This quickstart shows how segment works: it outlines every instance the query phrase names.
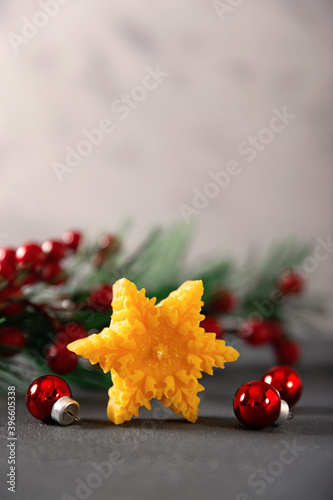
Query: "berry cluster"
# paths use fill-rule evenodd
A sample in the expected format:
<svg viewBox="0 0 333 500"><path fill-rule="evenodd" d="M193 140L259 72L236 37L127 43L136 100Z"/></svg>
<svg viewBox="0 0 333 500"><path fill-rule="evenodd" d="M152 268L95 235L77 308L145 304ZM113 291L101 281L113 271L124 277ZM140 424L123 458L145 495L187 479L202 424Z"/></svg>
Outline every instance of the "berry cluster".
<svg viewBox="0 0 333 500"><path fill-rule="evenodd" d="M20 324L20 320L24 315L25 309L32 306L25 294L26 286L42 282L48 285L60 285L65 283L68 278L64 263L66 258L76 253L82 242L82 234L78 231L71 230L64 233L61 239L48 239L40 245L34 242L25 243L16 249L12 248L0 248L0 315L11 319L7 325L0 328L0 356L9 358L21 352L29 343L28 338L31 333L10 323ZM76 321L65 322L57 317L58 311L52 308L52 304L39 307L41 313L49 319L53 332L51 345L45 345L43 351L49 369L58 374L66 374L72 372L78 364L78 359L77 355L67 350L67 344L81 338L87 337L88 332L82 324ZM112 292L112 286L105 283L99 283L93 287L85 298L78 301L70 300L76 310L88 310L98 312L111 312ZM119 249L119 243L114 235L104 234L99 239L93 250L93 263L96 269L100 268L103 263L110 253Z"/></svg>
<svg viewBox="0 0 333 500"><path fill-rule="evenodd" d="M81 240L81 234L76 231L68 231L63 234L62 240L49 239L45 241L40 245L34 242L28 242L20 246L16 249L12 248L0 248L0 279L5 281L18 290L23 286L32 284L40 281L52 284L59 284L65 282L67 277L61 266L61 261L68 255L77 251Z"/></svg>
<svg viewBox="0 0 333 500"><path fill-rule="evenodd" d="M251 346L261 346L269 344L273 347L278 364L294 365L299 361L300 355L300 347L298 343L288 338L281 322L275 318L267 319L250 319L242 323L236 334ZM234 310L237 304L237 299L231 290L218 290L209 305L208 314L200 325L206 330L216 333L217 338L222 338L228 331L223 325L222 321L218 315L229 313ZM277 280L276 287L280 294L285 297L298 294L302 292L304 288L304 282L301 276L293 271L286 271Z"/></svg>

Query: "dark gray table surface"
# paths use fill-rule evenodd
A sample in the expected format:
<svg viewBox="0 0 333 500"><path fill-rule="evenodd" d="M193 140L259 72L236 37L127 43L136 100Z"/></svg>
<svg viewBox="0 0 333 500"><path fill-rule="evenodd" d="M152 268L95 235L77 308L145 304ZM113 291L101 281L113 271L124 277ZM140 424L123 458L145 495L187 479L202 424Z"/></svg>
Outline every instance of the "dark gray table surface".
<svg viewBox="0 0 333 500"><path fill-rule="evenodd" d="M304 358L299 368L304 384L304 394L294 410L295 418L279 427L271 427L261 431L247 430L238 423L233 414L232 405L233 395L239 386L249 380L259 379L265 370L274 364L271 353L261 349L248 349L241 347L241 358L237 363L226 365L226 370L216 370L214 377L204 376L203 383L206 388L199 409L199 417L196 424L188 423L154 401L151 412L140 410L140 417L120 426L113 425L106 418L107 393L94 392L73 388L73 396L80 402L82 423L65 427L43 424L33 418L26 410L23 396L17 396L17 476L16 493L7 493L6 476L8 472L5 423L7 398L1 395L1 470L2 478L0 498L61 500L86 499L171 499L175 500L213 498L232 500L285 499L333 500L333 384L333 342L311 342L304 345Z"/></svg>

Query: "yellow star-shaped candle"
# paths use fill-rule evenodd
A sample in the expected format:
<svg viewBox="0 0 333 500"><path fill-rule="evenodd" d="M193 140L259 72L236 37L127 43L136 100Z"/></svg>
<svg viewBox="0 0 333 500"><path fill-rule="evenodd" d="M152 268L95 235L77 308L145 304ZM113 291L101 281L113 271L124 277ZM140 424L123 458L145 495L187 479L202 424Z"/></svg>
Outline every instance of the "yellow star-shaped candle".
<svg viewBox="0 0 333 500"><path fill-rule="evenodd" d="M117 281L113 287L113 312L110 325L99 334L94 334L69 344L68 349L90 360L92 364L99 363L104 372L111 370L113 385L109 390L108 418L117 425L138 415L140 405L151 410L150 399L157 398L166 407L194 423L197 419L199 399L197 393L205 389L197 380L202 377L202 372L213 374L213 367L224 368L224 363L235 361L239 355L235 349L225 345L224 340L217 340L215 333L206 332L199 324L205 318L201 313L203 286L202 281L187 281L165 299L155 306L156 298L149 299L145 295L145 289L138 291L135 284L124 278Z"/></svg>

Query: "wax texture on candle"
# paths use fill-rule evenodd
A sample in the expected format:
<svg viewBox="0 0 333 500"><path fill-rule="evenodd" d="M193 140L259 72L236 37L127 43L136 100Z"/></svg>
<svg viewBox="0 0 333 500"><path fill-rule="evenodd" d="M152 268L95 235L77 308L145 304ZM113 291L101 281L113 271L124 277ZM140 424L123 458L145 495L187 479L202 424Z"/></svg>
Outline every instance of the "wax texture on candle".
<svg viewBox="0 0 333 500"><path fill-rule="evenodd" d="M146 298L145 289L138 291L135 284L124 278L117 281L113 287L113 312L110 325L99 334L94 334L69 344L68 349L90 360L92 364L99 363L104 372L111 371L113 386L109 389L108 418L117 425L138 415L140 405L151 410L150 399L157 398L165 406L191 422L197 421L199 398L196 394L205 389L197 380L202 377L201 371L213 375L213 367L224 368L224 363L235 361L239 355L235 349L225 345L225 340L217 340L215 333L206 332L199 324L205 317L201 314L203 287L202 281L187 281L165 299L155 306L156 298Z"/></svg>

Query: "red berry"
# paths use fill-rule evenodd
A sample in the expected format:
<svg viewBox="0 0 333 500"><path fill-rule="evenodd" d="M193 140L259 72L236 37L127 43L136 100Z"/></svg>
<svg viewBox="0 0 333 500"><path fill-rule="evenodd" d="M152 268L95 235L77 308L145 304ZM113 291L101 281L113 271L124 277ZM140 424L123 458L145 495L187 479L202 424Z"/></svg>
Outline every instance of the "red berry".
<svg viewBox="0 0 333 500"><path fill-rule="evenodd" d="M2 290L1 289L0 296L0 310L1 314L6 315L17 315L23 310L24 306L23 300L24 296L20 289L20 288L12 286L8 286Z"/></svg>
<svg viewBox="0 0 333 500"><path fill-rule="evenodd" d="M15 265L15 258L16 250L12 248L3 247L1 248L0 249L0 262L6 261L8 263Z"/></svg>
<svg viewBox="0 0 333 500"><path fill-rule="evenodd" d="M294 341L288 339L284 339L274 344L274 348L277 359L278 364L285 365L294 365L299 361L301 353L301 349L298 343Z"/></svg>
<svg viewBox="0 0 333 500"><path fill-rule="evenodd" d="M256 320L249 320L242 325L239 333L242 338L249 344L254 346L258 346L263 345L269 342L271 337L271 329L269 323L264 321Z"/></svg>
<svg viewBox="0 0 333 500"><path fill-rule="evenodd" d="M41 280L54 285L60 284L65 282L67 278L66 274L57 262L51 262L46 264L41 268L40 272L40 276Z"/></svg>
<svg viewBox="0 0 333 500"><path fill-rule="evenodd" d="M19 275L15 280L14 283L15 285L20 287L24 286L31 285L39 281L39 277L38 276L35 272L32 271L23 275Z"/></svg>
<svg viewBox="0 0 333 500"><path fill-rule="evenodd" d="M44 255L40 246L34 243L27 243L20 246L16 251L16 263L20 269L32 269L37 267L43 263L44 259Z"/></svg>
<svg viewBox="0 0 333 500"><path fill-rule="evenodd" d="M56 343L50 347L47 353L47 358L46 356L48 366L54 373L61 374L67 374L72 372L76 367L78 363L78 356L74 353L68 350L66 346Z"/></svg>
<svg viewBox="0 0 333 500"><path fill-rule="evenodd" d="M281 275L278 281L278 289L285 295L299 294L303 291L304 287L304 281L300 275L292 271L287 271Z"/></svg>
<svg viewBox="0 0 333 500"><path fill-rule="evenodd" d="M271 343L277 342L281 340L283 333L283 328L280 321L279 321L275 319L273 320L266 321L270 329L270 339L269 339Z"/></svg>
<svg viewBox="0 0 333 500"><path fill-rule="evenodd" d="M222 313L227 313L234 309L237 301L235 296L233 292L229 290L218 290L214 295L211 302L211 308L217 312Z"/></svg>
<svg viewBox="0 0 333 500"><path fill-rule="evenodd" d="M10 316L14 316L20 314L23 310L25 305L21 302L13 302L3 307L1 300L0 302L0 312L5 315Z"/></svg>
<svg viewBox="0 0 333 500"><path fill-rule="evenodd" d="M215 318L211 316L207 316L200 324L200 327L205 328L203 329L207 332L212 332L216 334L216 338L220 339L221 338L223 337L224 333L223 328L220 322Z"/></svg>
<svg viewBox="0 0 333 500"><path fill-rule="evenodd" d="M98 245L101 250L117 250L119 247L119 243L118 239L114 236L109 234L102 234L98 239Z"/></svg>
<svg viewBox="0 0 333 500"><path fill-rule="evenodd" d="M101 284L94 288L91 293L88 300L88 305L97 311L102 311L111 309L111 304L113 296L112 286L105 284Z"/></svg>
<svg viewBox="0 0 333 500"><path fill-rule="evenodd" d="M60 241L56 240L47 240L43 242L42 246L42 250L46 256L48 262L51 261L57 261L61 260L64 256L66 251L66 247L64 243Z"/></svg>
<svg viewBox="0 0 333 500"><path fill-rule="evenodd" d="M20 352L24 348L25 344L25 337L23 332L19 329L15 327L9 326L8 327L4 327L0 329L0 354L5 357L11 357Z"/></svg>
<svg viewBox="0 0 333 500"><path fill-rule="evenodd" d="M0 276L5 279L7 280L13 278L16 272L15 257L15 250L11 248L0 248Z"/></svg>
<svg viewBox="0 0 333 500"><path fill-rule="evenodd" d="M70 249L75 252L77 250L82 238L82 236L80 232L76 231L68 230L70 231L66 231L62 236L62 239L67 248Z"/></svg>
<svg viewBox="0 0 333 500"><path fill-rule="evenodd" d="M8 299L13 300L18 300L23 298L24 296L22 292L19 287L13 286L8 286L6 287L0 291L0 302L2 299L4 300Z"/></svg>
<svg viewBox="0 0 333 500"><path fill-rule="evenodd" d="M69 322L65 324L61 325L61 329L58 333L56 337L56 343L60 345L65 346L70 343L76 340L84 338L87 336L87 331L83 325L79 323L72 321L74 322Z"/></svg>

